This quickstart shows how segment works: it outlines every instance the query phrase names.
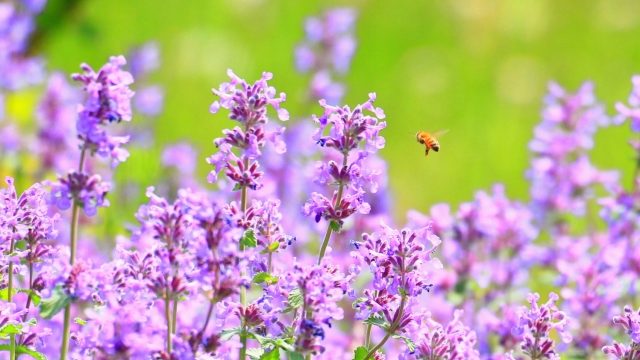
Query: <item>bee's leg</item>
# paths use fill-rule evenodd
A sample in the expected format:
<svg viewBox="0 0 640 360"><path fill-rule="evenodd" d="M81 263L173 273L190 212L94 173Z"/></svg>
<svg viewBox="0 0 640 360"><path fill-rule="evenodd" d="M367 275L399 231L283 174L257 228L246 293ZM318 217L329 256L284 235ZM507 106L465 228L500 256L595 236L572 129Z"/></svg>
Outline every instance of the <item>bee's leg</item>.
<svg viewBox="0 0 640 360"><path fill-rule="evenodd" d="M425 157L428 156L429 151L429 147L425 147Z"/></svg>

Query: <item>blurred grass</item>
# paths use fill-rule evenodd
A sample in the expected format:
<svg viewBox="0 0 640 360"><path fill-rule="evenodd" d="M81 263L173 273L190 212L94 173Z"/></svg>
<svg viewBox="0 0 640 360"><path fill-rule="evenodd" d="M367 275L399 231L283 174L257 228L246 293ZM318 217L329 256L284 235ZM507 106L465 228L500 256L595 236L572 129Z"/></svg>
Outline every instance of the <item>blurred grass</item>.
<svg viewBox="0 0 640 360"><path fill-rule="evenodd" d="M386 147L381 153L388 161L397 219L401 222L407 209L414 208L424 211L438 201L457 203L471 199L475 190L488 188L493 182L504 182L510 195L525 200L528 196L528 185L523 176L528 164L527 144L538 119L547 82L553 79L572 90L586 80L595 81L597 94L611 112L614 100L625 100L630 90L630 75L640 72L640 3L632 0L562 1L543 0L515 1L464 0L448 1L304 1L230 0L187 2L174 0L156 1L93 0L79 2L65 20L53 27L40 44L51 68L74 73L82 61L99 67L109 55L124 53L132 46L157 39L162 51L162 68L153 79L166 88L166 112L157 120L154 148L133 151L131 158L118 169L118 179L128 178L145 186L154 184L162 172L158 157L164 144L187 139L200 150L202 179L208 170L204 158L215 151L211 142L229 122L224 115L211 116L207 110L213 98L209 89L225 80L227 67L249 80L257 79L263 69L274 73L273 86L289 95L286 104L294 119L310 115L304 99L308 78L297 73L293 65L293 48L303 37L303 20L331 6L352 6L360 9L357 30L358 47L347 82L349 104L363 102L370 91L378 92L378 104L387 111ZM625 144L630 134L626 127L603 130L598 136L594 161L604 168L621 168L629 184L634 156ZM413 140L416 130L451 129L441 140L442 150L425 159L421 147ZM131 219L132 209L122 209L114 200L108 214Z"/></svg>

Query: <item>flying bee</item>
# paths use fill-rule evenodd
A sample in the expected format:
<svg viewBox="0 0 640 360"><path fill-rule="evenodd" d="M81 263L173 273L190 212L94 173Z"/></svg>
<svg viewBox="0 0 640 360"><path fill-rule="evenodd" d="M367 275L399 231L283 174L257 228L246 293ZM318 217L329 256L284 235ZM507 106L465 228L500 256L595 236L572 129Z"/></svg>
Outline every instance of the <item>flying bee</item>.
<svg viewBox="0 0 640 360"><path fill-rule="evenodd" d="M421 144L425 144L425 156L427 156L430 150L438 152L440 148L440 144L437 138L443 135L449 131L447 130L443 130L432 133L434 134L424 131L418 131L416 134L416 140Z"/></svg>

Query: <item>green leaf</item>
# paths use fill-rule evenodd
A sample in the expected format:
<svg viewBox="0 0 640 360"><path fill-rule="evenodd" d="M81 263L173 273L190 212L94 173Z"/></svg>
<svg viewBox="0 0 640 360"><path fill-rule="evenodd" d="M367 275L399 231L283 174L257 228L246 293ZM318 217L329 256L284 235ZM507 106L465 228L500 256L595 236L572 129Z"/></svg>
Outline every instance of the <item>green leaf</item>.
<svg viewBox="0 0 640 360"><path fill-rule="evenodd" d="M39 360L47 360L46 356L43 354L37 351L22 345L16 347L16 350L18 354L25 354L30 356L34 359Z"/></svg>
<svg viewBox="0 0 640 360"><path fill-rule="evenodd" d="M304 360L304 356L301 353L297 352L287 352L287 356L288 360Z"/></svg>
<svg viewBox="0 0 640 360"><path fill-rule="evenodd" d="M273 339L254 333L250 332L249 335L251 337L258 341L263 348L272 344L273 344Z"/></svg>
<svg viewBox="0 0 640 360"><path fill-rule="evenodd" d="M264 353L260 358L260 360L280 360L280 355L279 348L275 347L273 350L267 353Z"/></svg>
<svg viewBox="0 0 640 360"><path fill-rule="evenodd" d="M243 186L238 183L236 183L233 188L232 191L237 191L242 190Z"/></svg>
<svg viewBox="0 0 640 360"><path fill-rule="evenodd" d="M13 289L14 296L17 293L24 293L28 295L35 306L37 306L40 304L41 298L39 294L38 294L34 291L30 289L24 288L17 288ZM0 290L0 300L8 301L8 288L3 288L5 289Z"/></svg>
<svg viewBox="0 0 640 360"><path fill-rule="evenodd" d="M408 337L402 335L396 334L395 333L392 337L396 339L400 339L400 340L404 341L409 351L412 352L415 350L415 343Z"/></svg>
<svg viewBox="0 0 640 360"><path fill-rule="evenodd" d="M39 306L41 302L41 297L38 293L31 289L25 289L27 288L23 289L18 289L18 292L27 294L35 306Z"/></svg>
<svg viewBox="0 0 640 360"><path fill-rule="evenodd" d="M288 302L287 306L284 310L284 312L288 312L298 308L302 306L303 302L303 298L301 292L299 288L296 288L291 291L288 296Z"/></svg>
<svg viewBox="0 0 640 360"><path fill-rule="evenodd" d="M274 284L278 282L278 277L270 274L266 272L260 272L256 274L255 274L253 278L253 282L257 284L264 283L270 285Z"/></svg>
<svg viewBox="0 0 640 360"><path fill-rule="evenodd" d="M265 254L268 253L272 253L278 250L280 243L279 241L275 241L275 242L270 243L261 253Z"/></svg>
<svg viewBox="0 0 640 360"><path fill-rule="evenodd" d="M227 329L222 331L220 334L220 340L223 341L227 341L236 335L240 335L242 333L242 329L240 327L236 327L236 328Z"/></svg>
<svg viewBox="0 0 640 360"><path fill-rule="evenodd" d="M257 241L255 237L255 235L252 229L248 229L250 230L246 230L241 239L241 243L244 247L248 247L252 248L257 246Z"/></svg>
<svg viewBox="0 0 640 360"><path fill-rule="evenodd" d="M46 299L42 300L40 304L40 315L46 319L50 319L68 305L71 301L71 299L62 288L59 284L52 292L51 297Z"/></svg>
<svg viewBox="0 0 640 360"><path fill-rule="evenodd" d="M331 220L329 225L333 232L339 232L341 229L341 224L338 222L334 220Z"/></svg>
<svg viewBox="0 0 640 360"><path fill-rule="evenodd" d="M87 324L87 321L81 318L77 317L74 320L75 323L79 325L83 326Z"/></svg>
<svg viewBox="0 0 640 360"><path fill-rule="evenodd" d="M389 326L388 322L382 317L380 316L372 315L364 321L364 323L380 327L386 330Z"/></svg>
<svg viewBox="0 0 640 360"><path fill-rule="evenodd" d="M288 342L284 339L280 338L276 339L275 340L275 345L276 345L286 351L287 351L291 352L295 350L295 347Z"/></svg>
<svg viewBox="0 0 640 360"><path fill-rule="evenodd" d="M249 358L253 360L259 360L264 353L264 350L261 348L250 348L248 349L247 349L246 353Z"/></svg>
<svg viewBox="0 0 640 360"><path fill-rule="evenodd" d="M6 324L0 328L0 338L7 338L11 335L14 335L21 334L22 326L21 324Z"/></svg>
<svg viewBox="0 0 640 360"><path fill-rule="evenodd" d="M357 348L356 349L354 352L354 359L352 360L361 360L365 359L365 358L368 353L368 349L362 346Z"/></svg>

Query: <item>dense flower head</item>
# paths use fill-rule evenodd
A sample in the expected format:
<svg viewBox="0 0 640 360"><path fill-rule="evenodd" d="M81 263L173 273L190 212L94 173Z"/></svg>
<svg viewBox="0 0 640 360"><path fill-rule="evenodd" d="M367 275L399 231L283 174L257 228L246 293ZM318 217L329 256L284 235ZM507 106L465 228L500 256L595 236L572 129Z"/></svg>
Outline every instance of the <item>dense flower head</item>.
<svg viewBox="0 0 640 360"><path fill-rule="evenodd" d="M393 295L403 295L416 296L426 290L428 291L432 286L429 277L434 271L442 266L438 259L433 257L433 252L441 243L440 239L427 227L414 230L406 228L401 230L397 230L387 226L382 226L380 230L371 234L364 234L361 242L357 244L358 252L362 262L373 272L373 287L377 290L385 290Z"/></svg>
<svg viewBox="0 0 640 360"><path fill-rule="evenodd" d="M552 83L549 87L549 93L546 99L542 122L535 129L534 137L529 146L534 155L528 177L532 181L531 194L535 208L542 217L547 211L571 212L577 215L585 214L585 198L591 197L591 187L596 184L610 186L617 181L617 173L602 171L591 164L587 151L593 147L593 135L599 127L607 126L610 122L604 111L604 106L596 101L592 84L586 83L574 94L568 93L558 85Z"/></svg>
<svg viewBox="0 0 640 360"><path fill-rule="evenodd" d="M272 79L273 75L267 72L263 73L261 79L250 85L244 80L238 77L232 70L228 70L226 74L230 77L230 81L220 85L219 89L212 89L212 92L219 97L219 100L214 101L210 108L211 113L217 113L221 107L230 110L229 118L237 121L244 125L246 129L250 129L260 124L266 124L268 121L267 114L267 106L270 106L277 111L280 120L288 120L289 115L287 111L279 106L287 98L283 92L277 98L275 88L268 85L268 81Z"/></svg>
<svg viewBox="0 0 640 360"><path fill-rule="evenodd" d="M106 158L111 158L112 167L123 161L128 157L128 152L120 146L128 142L128 136L112 136L107 134L104 126L110 123L131 120L131 99L135 93L128 87L133 83L133 78L129 72L121 70L126 63L124 56L113 56L101 69L96 72L87 64L81 64L83 72L75 74L71 78L82 83L86 98L79 110L79 115L77 124L78 136L83 143L81 147Z"/></svg>
<svg viewBox="0 0 640 360"><path fill-rule="evenodd" d="M477 341L475 333L469 327L465 326L462 320L462 310L457 310L454 314L453 319L445 326L436 321L428 315L423 319L421 319L422 326L418 337L414 354L416 359L433 360L449 360L480 359L479 352L475 349Z"/></svg>
<svg viewBox="0 0 640 360"><path fill-rule="evenodd" d="M223 131L224 136L213 141L220 151L207 159L208 163L214 166L208 177L209 182L215 182L218 174L222 169L226 169L226 175L241 188L247 187L254 189L261 187L261 181L262 173L256 160L262 153L262 149L268 142L274 145L277 152L281 154L286 151L286 146L281 137L285 128L269 129L267 111L268 105L276 110L280 120L288 120L289 116L288 112L279 105L287 98L283 92L276 98L276 89L268 85L268 80L272 79L272 74L265 72L260 79L253 84L249 84L228 69L228 74L231 80L211 91L220 98L213 102L210 108L211 113L217 113L221 107L230 110L229 118L239 122L243 127L237 126ZM239 156L233 152L234 147L240 152Z"/></svg>
<svg viewBox="0 0 640 360"><path fill-rule="evenodd" d="M379 132L386 127L386 123L380 120L385 118L383 110L374 106L375 94L371 93L367 102L356 106L353 110L348 106L341 107L328 105L325 101L319 101L324 110L324 114L319 118L314 116L314 120L319 127L312 137L320 146L326 148L327 155L325 161L318 162L316 181L322 185L337 185L339 189L333 192L330 198L318 192L312 192L310 199L304 204L303 213L308 216L313 216L317 223L323 218L341 227L345 219L357 211L364 214L370 213L370 206L365 200L366 192L377 192L377 172L376 168L368 169L364 164L364 160L379 149L384 148L384 139Z"/></svg>
<svg viewBox="0 0 640 360"><path fill-rule="evenodd" d="M631 129L635 132L640 132L640 75L636 75L631 78L633 88L629 96L628 101L628 105L623 104L621 101L616 104L616 109L618 113L618 116L616 120L621 121L628 119L630 119L631 123Z"/></svg>
<svg viewBox="0 0 640 360"><path fill-rule="evenodd" d="M614 341L613 345L603 346L602 351L609 356L610 359L629 360L635 360L640 358L640 310L636 311L630 306L624 306L624 315L613 316L613 324L623 329L631 341L629 345L622 344Z"/></svg>
<svg viewBox="0 0 640 360"><path fill-rule="evenodd" d="M106 196L111 188L111 184L102 180L101 176L96 174L92 175L82 172L71 171L64 177L60 176L57 182L51 183L51 194L50 201L61 210L69 209L73 203L78 204L84 211L86 215L91 216L95 215L98 207L104 207L109 206L109 202Z"/></svg>
<svg viewBox="0 0 640 360"><path fill-rule="evenodd" d="M560 336L563 342L567 343L572 340L571 335L567 332L568 320L565 314L557 308L555 304L559 298L555 293L550 293L548 301L542 305L538 305L539 295L530 293L527 299L531 307L522 307L519 314L519 323L513 330L516 335L522 337L521 347L523 351L533 359L560 359L558 352L556 351L554 342L550 336L551 330L555 329Z"/></svg>

